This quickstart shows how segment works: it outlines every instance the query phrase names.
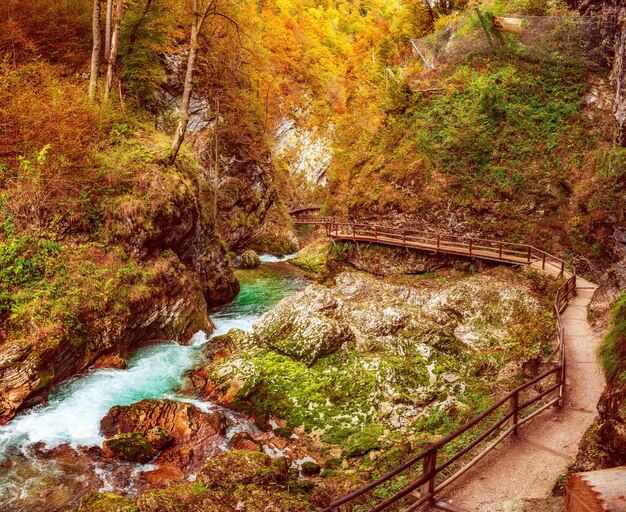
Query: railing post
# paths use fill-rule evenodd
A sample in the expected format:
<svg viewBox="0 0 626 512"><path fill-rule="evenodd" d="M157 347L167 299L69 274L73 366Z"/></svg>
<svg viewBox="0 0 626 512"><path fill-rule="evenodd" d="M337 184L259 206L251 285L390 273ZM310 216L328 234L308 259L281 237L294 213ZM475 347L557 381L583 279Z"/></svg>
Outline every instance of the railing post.
<svg viewBox="0 0 626 512"><path fill-rule="evenodd" d="M515 391L511 397L510 406L512 413L511 421L511 425L514 429L512 431L513 435L517 435L518 431L519 402L519 392Z"/></svg>
<svg viewBox="0 0 626 512"><path fill-rule="evenodd" d="M438 233L437 238L437 250L441 249L440 248L440 239L441 237Z"/></svg>
<svg viewBox="0 0 626 512"><path fill-rule="evenodd" d="M375 239L378 240L378 225L376 225L375 228Z"/></svg>
<svg viewBox="0 0 626 512"><path fill-rule="evenodd" d="M557 401L556 405L559 409L563 407L564 398L565 380L565 371L566 365L565 358L563 358L561 368L559 372L557 372L557 378L560 385L558 389L559 396L559 400Z"/></svg>
<svg viewBox="0 0 626 512"><path fill-rule="evenodd" d="M355 227L354 222L351 226L352 230L352 236L354 240L355 238Z"/></svg>
<svg viewBox="0 0 626 512"><path fill-rule="evenodd" d="M565 263L563 260L561 263L561 270L558 278L563 277L565 268Z"/></svg>
<svg viewBox="0 0 626 512"><path fill-rule="evenodd" d="M428 495L430 495L428 502L432 502L434 499L434 494L436 471L435 473L436 467L437 451L435 450L431 453L429 453L424 457L422 475L428 477L428 481L424 483L421 487L421 497Z"/></svg>
<svg viewBox="0 0 626 512"><path fill-rule="evenodd" d="M471 238L469 241L469 253L471 256L472 252L472 247L473 241Z"/></svg>
<svg viewBox="0 0 626 512"><path fill-rule="evenodd" d="M404 229L403 232L403 244L406 245L406 229Z"/></svg>
<svg viewBox="0 0 626 512"><path fill-rule="evenodd" d="M503 251L503 246L502 242L499 242L499 258L502 259Z"/></svg>
<svg viewBox="0 0 626 512"><path fill-rule="evenodd" d="M545 252L543 253L542 262L542 269L545 270L546 256Z"/></svg>
<svg viewBox="0 0 626 512"><path fill-rule="evenodd" d="M531 248L532 247L528 246L528 250L527 255L528 262L530 265L531 261Z"/></svg>

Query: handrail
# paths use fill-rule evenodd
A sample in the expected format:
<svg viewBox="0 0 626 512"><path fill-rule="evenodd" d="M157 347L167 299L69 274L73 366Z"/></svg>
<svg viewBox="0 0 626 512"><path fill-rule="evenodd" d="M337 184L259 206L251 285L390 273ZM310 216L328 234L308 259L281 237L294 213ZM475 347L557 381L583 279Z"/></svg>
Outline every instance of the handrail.
<svg viewBox="0 0 626 512"><path fill-rule="evenodd" d="M403 472L422 462L421 476L408 483L394 494L371 508L369 512L379 512L412 494L415 490L420 489L420 497L406 508L405 512L415 510L425 502L435 503L435 495L463 474L508 436L517 434L518 427L552 406L561 406L563 401L566 363L565 359L564 330L561 314L576 295L576 269L567 272L564 260L531 245L472 237L461 237L447 234L427 233L418 230L368 223L354 223L326 217L308 217L296 219L296 224L310 224L323 225L328 236L335 240L363 241L457 255L467 256L511 264L540 264L543 271L552 264L558 272L557 278L566 277L566 281L558 288L553 304L556 321L557 347L544 363L553 365L540 375L518 386L490 407L453 432L405 462L374 481L331 503L321 512L329 512L366 494ZM437 457L447 445L483 421L496 416L496 422L471 442L458 450L441 463L437 463ZM504 427L504 431L487 447L438 485L435 478ZM557 376L554 383L534 396L520 403L521 394L553 376ZM557 391L556 396L522 418L521 413ZM504 405L508 408L501 418L497 417ZM551 363L557 353L558 361Z"/></svg>

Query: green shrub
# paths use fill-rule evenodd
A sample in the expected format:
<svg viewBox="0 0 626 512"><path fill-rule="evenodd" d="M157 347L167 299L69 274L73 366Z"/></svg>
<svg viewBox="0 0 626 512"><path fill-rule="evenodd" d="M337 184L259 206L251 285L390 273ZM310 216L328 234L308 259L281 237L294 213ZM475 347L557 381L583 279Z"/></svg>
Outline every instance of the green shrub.
<svg viewBox="0 0 626 512"><path fill-rule="evenodd" d="M599 360L608 379L613 379L622 375L626 367L626 294L622 294L613 307L611 317L611 327L601 344L599 351Z"/></svg>

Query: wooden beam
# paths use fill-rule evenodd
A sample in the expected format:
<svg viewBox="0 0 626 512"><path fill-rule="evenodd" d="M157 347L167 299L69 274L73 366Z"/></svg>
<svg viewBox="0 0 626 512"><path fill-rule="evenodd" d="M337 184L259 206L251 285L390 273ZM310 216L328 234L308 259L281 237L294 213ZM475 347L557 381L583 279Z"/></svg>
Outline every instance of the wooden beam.
<svg viewBox="0 0 626 512"><path fill-rule="evenodd" d="M493 29L498 32L503 32L508 33L519 34L523 33L523 20L516 18L512 18L493 16Z"/></svg>
<svg viewBox="0 0 626 512"><path fill-rule="evenodd" d="M565 502L567 512L626 512L626 466L604 470L579 473L570 476L565 485Z"/></svg>

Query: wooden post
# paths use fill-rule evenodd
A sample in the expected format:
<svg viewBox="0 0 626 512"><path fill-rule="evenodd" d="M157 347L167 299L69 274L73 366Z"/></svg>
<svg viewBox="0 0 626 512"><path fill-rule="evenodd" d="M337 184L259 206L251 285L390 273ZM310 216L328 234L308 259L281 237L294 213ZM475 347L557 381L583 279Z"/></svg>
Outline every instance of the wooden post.
<svg viewBox="0 0 626 512"><path fill-rule="evenodd" d="M472 247L473 241L471 238L469 241L469 253L471 256L472 252Z"/></svg>
<svg viewBox="0 0 626 512"><path fill-rule="evenodd" d="M440 246L440 236L438 233L437 238L437 250L439 250Z"/></svg>
<svg viewBox="0 0 626 512"><path fill-rule="evenodd" d="M431 453L429 453L424 457L423 465L422 476L428 476L428 481L421 486L421 496L431 495L428 501L432 502L434 497L434 493L436 472L435 473L436 467L437 452L436 450Z"/></svg>
<svg viewBox="0 0 626 512"><path fill-rule="evenodd" d="M545 252L543 253L542 262L542 269L545 270L546 256Z"/></svg>
<svg viewBox="0 0 626 512"><path fill-rule="evenodd" d="M511 424L513 427L512 433L517 436L518 432L518 426L519 404L519 394L517 391L511 396L510 407L513 414L511 418Z"/></svg>
<svg viewBox="0 0 626 512"><path fill-rule="evenodd" d="M528 261L529 265L531 261L531 248L529 245L527 255Z"/></svg>
<svg viewBox="0 0 626 512"><path fill-rule="evenodd" d="M563 277L565 268L565 263L563 262L561 262L561 270L559 275L559 279L561 277Z"/></svg>
<svg viewBox="0 0 626 512"><path fill-rule="evenodd" d="M375 228L375 239L378 240L378 225L376 225Z"/></svg>
<svg viewBox="0 0 626 512"><path fill-rule="evenodd" d="M503 245L501 241L499 244L499 258L502 259L503 249Z"/></svg>
<svg viewBox="0 0 626 512"><path fill-rule="evenodd" d="M353 222L351 226L352 228L352 234L354 240L355 238L355 225Z"/></svg>
<svg viewBox="0 0 626 512"><path fill-rule="evenodd" d="M475 9L482 27L486 37L487 41L492 52L495 54L495 49L489 30L488 26L483 17L479 7L476 7Z"/></svg>
<svg viewBox="0 0 626 512"><path fill-rule="evenodd" d="M404 229L403 232L403 244L406 245L406 229Z"/></svg>
<svg viewBox="0 0 626 512"><path fill-rule="evenodd" d="M565 370L566 366L565 359L563 359L562 366L559 372L557 372L557 381L560 385L559 389L558 387L559 399L558 401L555 406L559 409L563 407L564 398L565 380Z"/></svg>

